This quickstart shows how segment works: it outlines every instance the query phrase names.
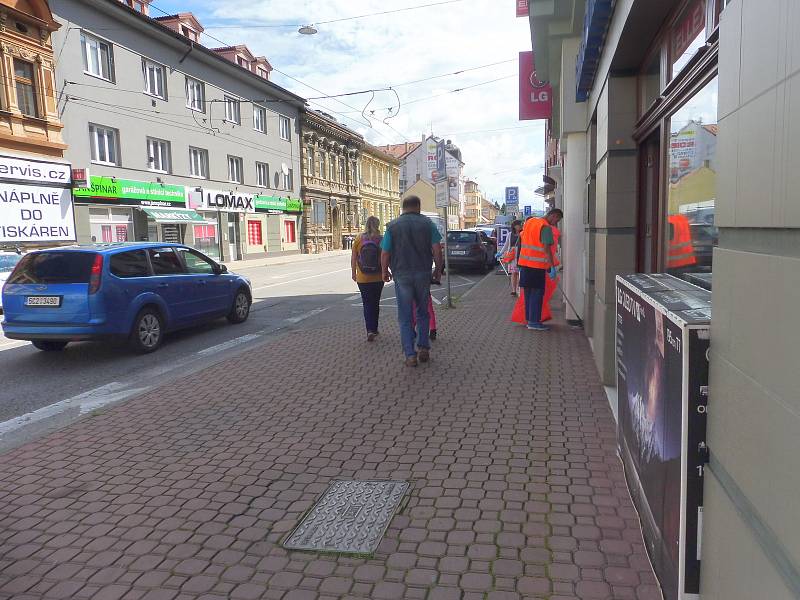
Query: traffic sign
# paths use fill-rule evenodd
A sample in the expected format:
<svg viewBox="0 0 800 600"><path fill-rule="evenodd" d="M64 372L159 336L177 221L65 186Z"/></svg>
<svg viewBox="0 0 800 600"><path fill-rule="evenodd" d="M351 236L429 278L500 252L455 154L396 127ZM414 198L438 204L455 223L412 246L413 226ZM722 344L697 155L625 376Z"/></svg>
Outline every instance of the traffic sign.
<svg viewBox="0 0 800 600"><path fill-rule="evenodd" d="M505 199L506 207L512 209L517 207L519 203L519 187L505 187Z"/></svg>
<svg viewBox="0 0 800 600"><path fill-rule="evenodd" d="M524 205L524 216L527 217L531 215L532 213L532 208L530 205L526 205L525 207Z"/></svg>

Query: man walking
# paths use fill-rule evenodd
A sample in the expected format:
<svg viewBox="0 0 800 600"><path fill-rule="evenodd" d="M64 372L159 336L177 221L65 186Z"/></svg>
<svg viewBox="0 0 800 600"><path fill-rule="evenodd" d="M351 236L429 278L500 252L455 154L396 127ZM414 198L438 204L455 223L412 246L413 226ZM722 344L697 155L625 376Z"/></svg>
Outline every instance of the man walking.
<svg viewBox="0 0 800 600"><path fill-rule="evenodd" d="M555 208L550 210L544 218L533 217L526 221L519 239L519 253L518 264L520 271L520 287L524 289L525 311L527 323L527 329L538 331L548 331L550 327L544 326L541 320L542 307L547 275L554 280L556 276L556 270L553 260L552 247L554 243L553 233L551 227L555 227L563 217L563 212L559 209Z"/></svg>
<svg viewBox="0 0 800 600"><path fill-rule="evenodd" d="M441 237L434 223L428 218L420 214L421 202L418 196L409 196L402 201L402 214L387 224L382 242L381 262L384 282L388 282L394 277L401 340L406 366L416 367L418 362L428 362L430 355L428 300L432 281L438 283L441 277L443 258L440 243ZM411 315L416 304L416 344L418 352L415 348L415 335ZM432 276L431 267L434 262L436 266Z"/></svg>

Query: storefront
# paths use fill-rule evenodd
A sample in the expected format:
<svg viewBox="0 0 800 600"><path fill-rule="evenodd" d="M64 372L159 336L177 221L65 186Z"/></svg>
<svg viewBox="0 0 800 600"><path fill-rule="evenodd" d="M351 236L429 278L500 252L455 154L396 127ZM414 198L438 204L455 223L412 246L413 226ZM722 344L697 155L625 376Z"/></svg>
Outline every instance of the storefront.
<svg viewBox="0 0 800 600"><path fill-rule="evenodd" d="M71 189L71 169L68 163L40 160L22 156L2 155L0 159L0 247L16 247L37 248L73 242L76 238Z"/></svg>

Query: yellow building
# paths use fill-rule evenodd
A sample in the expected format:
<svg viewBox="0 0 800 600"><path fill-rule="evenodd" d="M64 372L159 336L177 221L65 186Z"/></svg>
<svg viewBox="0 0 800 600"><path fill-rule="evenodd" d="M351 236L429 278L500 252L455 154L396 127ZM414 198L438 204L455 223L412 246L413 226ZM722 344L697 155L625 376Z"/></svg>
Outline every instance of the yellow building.
<svg viewBox="0 0 800 600"><path fill-rule="evenodd" d="M492 202L484 197L482 197L482 203L481 214L482 224L493 224L496 218L499 213L499 208Z"/></svg>
<svg viewBox="0 0 800 600"><path fill-rule="evenodd" d="M0 0L0 46L2 77L2 91L0 95L0 151L19 152L50 157L62 157L65 147L61 133L63 126L60 120L57 104L54 57L51 41L51 33L61 27L53 17L46 0Z"/></svg>
<svg viewBox="0 0 800 600"><path fill-rule="evenodd" d="M365 143L360 155L359 165L360 181L360 192L364 222L368 216L374 216L379 219L382 227L400 213L400 197L399 188L400 166L401 161L397 158L372 145Z"/></svg>
<svg viewBox="0 0 800 600"><path fill-rule="evenodd" d="M421 212L426 213L436 213L441 216L443 210L435 206L435 189L434 185L425 180L421 179L416 182L403 194L402 199L414 195L420 198L421 202ZM458 213L459 209L457 204L451 202L447 210L448 218L448 228L451 230L456 230L460 228L459 217Z"/></svg>
<svg viewBox="0 0 800 600"><path fill-rule="evenodd" d="M464 212L463 227L466 229L475 227L481 223L480 217L482 209L483 195L475 181L467 180L464 187L465 205Z"/></svg>

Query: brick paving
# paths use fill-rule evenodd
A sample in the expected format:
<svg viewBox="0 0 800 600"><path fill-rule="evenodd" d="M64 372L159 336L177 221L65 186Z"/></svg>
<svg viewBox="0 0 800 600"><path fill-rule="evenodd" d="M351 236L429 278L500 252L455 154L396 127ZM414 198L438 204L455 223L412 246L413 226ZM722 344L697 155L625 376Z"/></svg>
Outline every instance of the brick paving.
<svg viewBox="0 0 800 600"><path fill-rule="evenodd" d="M639 522L630 501L616 452L614 424L584 335L560 322L550 334L533 333L506 321L513 305L502 277L489 276L455 311L440 310L440 339L434 343L432 362L415 369L403 368L393 310L385 312L379 341L367 345L360 327L344 324L294 333L251 352L79 422L0 457L0 599L69 598L144 600L222 599L327 600L345 598L444 600L588 599L653 600L661 597L642 545ZM285 551L278 544L334 478L406 479L412 488L372 558Z"/></svg>

